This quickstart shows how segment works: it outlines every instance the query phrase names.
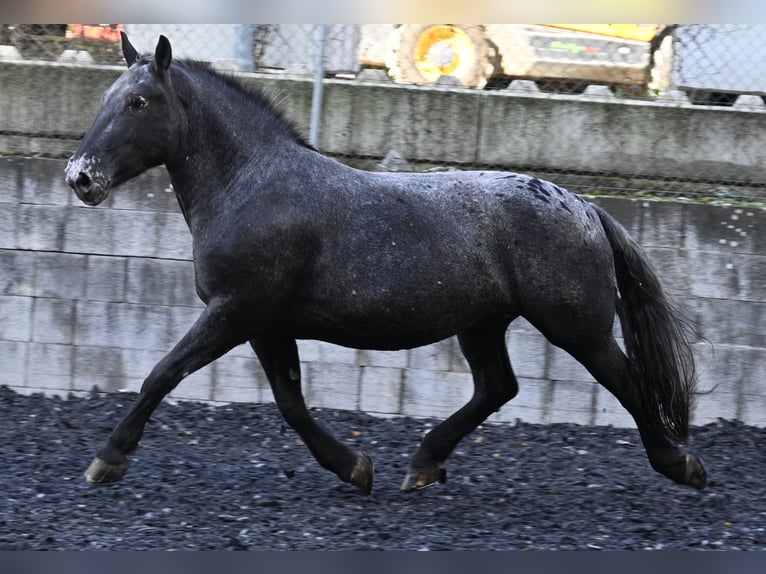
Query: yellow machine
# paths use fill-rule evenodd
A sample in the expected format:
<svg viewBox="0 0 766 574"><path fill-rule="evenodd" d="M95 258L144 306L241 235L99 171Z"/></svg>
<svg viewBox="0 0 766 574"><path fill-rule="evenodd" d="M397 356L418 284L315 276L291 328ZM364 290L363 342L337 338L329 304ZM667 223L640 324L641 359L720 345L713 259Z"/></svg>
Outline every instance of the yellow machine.
<svg viewBox="0 0 766 574"><path fill-rule="evenodd" d="M385 68L393 81L413 83L433 83L443 76L453 76L465 87L483 88L490 79L497 77L530 79L543 83L563 80L582 84L595 83L645 88L652 84L662 87L661 67L656 60L670 61L668 27L655 24L605 24L583 25L554 24L534 25L461 25L436 24L406 25L362 25L360 60L363 66ZM657 57L665 38L664 57Z"/></svg>

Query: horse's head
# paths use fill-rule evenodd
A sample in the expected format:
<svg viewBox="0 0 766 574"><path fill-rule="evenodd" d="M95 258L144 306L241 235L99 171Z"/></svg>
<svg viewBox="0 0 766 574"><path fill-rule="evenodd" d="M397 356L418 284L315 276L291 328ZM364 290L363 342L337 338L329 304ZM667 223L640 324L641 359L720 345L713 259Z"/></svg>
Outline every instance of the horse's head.
<svg viewBox="0 0 766 574"><path fill-rule="evenodd" d="M167 161L181 137L183 121L171 80L170 67L172 56L170 43L165 36L160 37L153 57L141 57L123 32L122 49L129 69L103 94L100 112L75 153L69 160L66 170L66 180L80 200L90 205L97 205L107 197L111 189L150 168Z"/></svg>

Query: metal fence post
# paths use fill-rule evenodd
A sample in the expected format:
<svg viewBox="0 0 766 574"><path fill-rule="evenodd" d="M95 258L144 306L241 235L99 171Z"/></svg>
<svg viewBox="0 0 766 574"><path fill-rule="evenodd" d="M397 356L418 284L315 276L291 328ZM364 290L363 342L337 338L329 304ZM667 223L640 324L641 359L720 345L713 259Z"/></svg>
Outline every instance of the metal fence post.
<svg viewBox="0 0 766 574"><path fill-rule="evenodd" d="M312 108L311 112L309 142L313 146L317 148L318 144L319 127L321 112L324 69L324 55L326 40L327 25L321 24L319 28L319 42L314 87L312 97Z"/></svg>

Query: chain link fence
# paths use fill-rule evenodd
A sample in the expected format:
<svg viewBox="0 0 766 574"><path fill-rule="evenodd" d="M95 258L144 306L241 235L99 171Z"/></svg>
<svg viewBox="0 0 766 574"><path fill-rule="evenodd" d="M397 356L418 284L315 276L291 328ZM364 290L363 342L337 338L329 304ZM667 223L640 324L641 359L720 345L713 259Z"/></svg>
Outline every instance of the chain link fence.
<svg viewBox="0 0 766 574"><path fill-rule="evenodd" d="M219 69L282 76L412 84L459 93L468 89L487 94L501 92L570 99L574 102L597 99L661 103L665 106L704 106L713 113L726 109L766 113L766 25L602 25L580 26L536 25L287 25L215 25L64 24L58 25L0 25L0 59L63 61L85 65L123 65L118 34L124 29L138 48L152 49L160 33L171 38L175 55L209 62ZM700 171L698 180L707 182L703 185L683 179L615 178L608 174L575 172L525 165L518 168L533 171L580 191L591 189L620 192L718 195L730 199L763 198L759 184L745 176L733 182L730 174ZM761 126L765 115L754 113L751 122ZM712 138L716 135L700 133L699 138Z"/></svg>

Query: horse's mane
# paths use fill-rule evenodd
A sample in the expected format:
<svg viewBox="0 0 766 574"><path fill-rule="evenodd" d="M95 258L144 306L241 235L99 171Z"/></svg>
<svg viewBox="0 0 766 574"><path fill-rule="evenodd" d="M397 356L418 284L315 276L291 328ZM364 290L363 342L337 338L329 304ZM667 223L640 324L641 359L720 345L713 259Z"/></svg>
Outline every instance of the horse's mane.
<svg viewBox="0 0 766 574"><path fill-rule="evenodd" d="M268 90L263 87L252 84L246 84L233 74L215 70L209 63L191 59L181 59L173 59L173 64L186 71L198 77L203 77L218 86L232 91L247 102L256 106L263 117L282 129L292 138L302 146L314 149L307 139L294 122L287 118L282 109L285 96L274 90ZM150 55L144 55L139 59L139 63L150 63L154 57Z"/></svg>

